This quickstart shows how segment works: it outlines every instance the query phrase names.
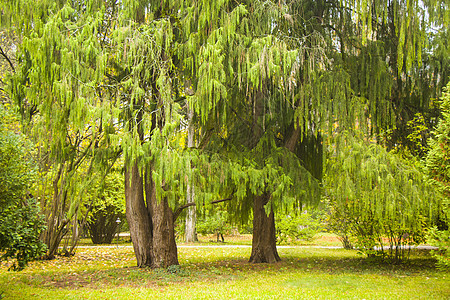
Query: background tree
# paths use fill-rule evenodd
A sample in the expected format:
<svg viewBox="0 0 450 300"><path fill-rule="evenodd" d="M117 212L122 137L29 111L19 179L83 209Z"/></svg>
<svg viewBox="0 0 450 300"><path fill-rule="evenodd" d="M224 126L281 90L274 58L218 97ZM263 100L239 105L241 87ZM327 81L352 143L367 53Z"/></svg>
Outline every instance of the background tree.
<svg viewBox="0 0 450 300"><path fill-rule="evenodd" d="M444 196L441 208L441 214L440 231L437 227L429 231L429 237L432 242L440 247L437 253L438 266L449 269L450 265L450 254L449 249L450 245L449 238L450 234L448 226L450 218L449 200L450 175L448 166L449 164L450 138L450 84L447 84L440 102L442 116L437 127L432 133L433 137L429 140L430 150L426 158L426 166L432 182Z"/></svg>
<svg viewBox="0 0 450 300"><path fill-rule="evenodd" d="M89 191L89 195L86 200L85 204L86 208L89 212L86 222L86 228L93 243L96 244L110 244L118 231L118 227L120 224L125 222L125 210L124 187L123 176L118 172L112 172L102 179L95 183L95 188ZM120 223L117 222L118 219Z"/></svg>

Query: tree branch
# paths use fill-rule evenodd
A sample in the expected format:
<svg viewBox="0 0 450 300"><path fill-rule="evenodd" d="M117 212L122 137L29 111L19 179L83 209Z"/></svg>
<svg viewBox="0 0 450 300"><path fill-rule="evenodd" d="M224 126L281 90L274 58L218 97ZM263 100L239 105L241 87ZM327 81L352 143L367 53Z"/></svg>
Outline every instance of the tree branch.
<svg viewBox="0 0 450 300"><path fill-rule="evenodd" d="M191 202L193 203L189 203L179 207L176 209L173 215L173 221L175 222L181 213L184 209L189 207L197 205L194 203L196 202Z"/></svg>
<svg viewBox="0 0 450 300"><path fill-rule="evenodd" d="M15 71L15 70L14 66L12 62L8 56L4 51L2 47L0 47L0 55L4 57L7 61L11 68L14 73Z"/></svg>
<svg viewBox="0 0 450 300"><path fill-rule="evenodd" d="M201 150L204 150L206 147L209 141L213 134L214 130L214 128L211 128L207 130L203 136L197 148Z"/></svg>
<svg viewBox="0 0 450 300"><path fill-rule="evenodd" d="M188 203L179 207L174 211L173 216L173 221L175 222L183 210L187 208L192 206L196 206L195 202L191 202L193 203ZM212 201L211 204L215 204L223 202L232 200L232 197L229 197L229 198L217 200Z"/></svg>
<svg viewBox="0 0 450 300"><path fill-rule="evenodd" d="M211 204L215 204L223 202L232 200L232 197L230 197L228 198L219 200L215 200L211 202Z"/></svg>

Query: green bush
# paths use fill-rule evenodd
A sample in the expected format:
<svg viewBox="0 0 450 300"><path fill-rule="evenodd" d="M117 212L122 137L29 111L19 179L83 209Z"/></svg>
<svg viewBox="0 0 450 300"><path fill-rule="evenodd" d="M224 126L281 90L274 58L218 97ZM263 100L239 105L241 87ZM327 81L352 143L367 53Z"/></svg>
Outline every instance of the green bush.
<svg viewBox="0 0 450 300"><path fill-rule="evenodd" d="M359 135L354 135L350 133L342 133L338 138L335 146L329 148L327 163L327 175L324 180L325 193L329 200L330 212L329 223L334 232L338 234L348 242L350 237L352 242L359 251L371 257L378 256L398 261L408 257L410 251L404 251L405 245L417 245L424 242L426 230L436 222L441 201L441 196L432 185L428 183L419 163L413 160L406 160L401 156L392 152L388 152L384 147Z"/></svg>
<svg viewBox="0 0 450 300"><path fill-rule="evenodd" d="M437 227L432 227L428 232L427 237L428 243L436 246L440 249L436 250L433 250L432 253L437 260L437 268L444 270L450 270L450 230L438 230Z"/></svg>
<svg viewBox="0 0 450 300"><path fill-rule="evenodd" d="M437 227L430 229L427 236L429 243L439 247L439 251L433 252L438 262L438 268L450 269L450 232L448 228L450 219L450 83L448 83L443 95L440 105L442 113L442 117L435 131L432 133L433 137L429 140L430 150L426 159L426 164L429 175L433 184L444 196L440 211L441 231Z"/></svg>
<svg viewBox="0 0 450 300"><path fill-rule="evenodd" d="M313 239L315 235L323 229L319 220L315 218L313 218L311 214L307 212L304 212L296 216L292 216L288 215L277 218L276 223L276 228L277 242L281 244L282 243L287 243L294 242L300 240L304 240L309 241Z"/></svg>
<svg viewBox="0 0 450 300"><path fill-rule="evenodd" d="M14 270L20 270L24 268L28 262L41 256L45 251L45 245L39 239L39 235L45 227L43 218L40 214L39 209L35 200L29 193L29 189L36 175L35 168L30 155L31 147L29 146L25 137L17 133L17 128L14 128L14 124L18 125L12 114L0 105L0 253L2 253L0 260L6 260L10 258L16 259L11 268Z"/></svg>
<svg viewBox="0 0 450 300"><path fill-rule="evenodd" d="M39 239L40 232L44 229L44 219L34 199L29 199L14 205L10 205L6 208L2 209L0 215L0 248L3 252L1 259L15 258L16 260L11 267L12 270L21 270L27 266L28 262L40 257L46 252L46 246Z"/></svg>
<svg viewBox="0 0 450 300"><path fill-rule="evenodd" d="M200 234L217 234L217 241L220 241L219 237L223 243L224 241L223 235L231 233L232 227L228 221L227 216L227 212L218 210L198 219L197 226L197 232Z"/></svg>

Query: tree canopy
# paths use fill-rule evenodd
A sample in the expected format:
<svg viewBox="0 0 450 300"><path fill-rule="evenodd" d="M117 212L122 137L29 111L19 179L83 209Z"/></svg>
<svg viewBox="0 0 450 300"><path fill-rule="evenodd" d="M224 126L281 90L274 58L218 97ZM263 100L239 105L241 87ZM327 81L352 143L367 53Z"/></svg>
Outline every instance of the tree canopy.
<svg viewBox="0 0 450 300"><path fill-rule="evenodd" d="M5 89L22 114L27 129L38 141L44 169L49 175L51 201L47 207L49 256L53 255L71 223L79 213L84 194L91 181L85 179L95 172L107 173L118 157L123 156L127 217L139 266L165 266L177 263L174 224L181 210L187 207L185 201L188 184L194 187L197 205L220 199L231 198L229 208L238 217L247 218L253 209L254 240L251 262L277 261L274 213L318 201L323 165L323 139L339 131L359 129L378 138L387 128L396 129L409 120L411 113L428 109L448 73L446 39L449 16L446 1L397 0L393 1L324 1L216 1L120 0L51 1L9 0L1 3L1 25L13 28L20 37L17 66L8 78ZM186 128L193 125L194 145L186 146ZM444 34L427 41L430 27Z"/></svg>

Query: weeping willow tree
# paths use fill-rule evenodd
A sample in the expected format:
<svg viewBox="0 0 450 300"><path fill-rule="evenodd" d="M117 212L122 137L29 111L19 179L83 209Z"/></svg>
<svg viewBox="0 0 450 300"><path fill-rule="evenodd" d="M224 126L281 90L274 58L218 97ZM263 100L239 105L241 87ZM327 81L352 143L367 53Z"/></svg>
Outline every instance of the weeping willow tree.
<svg viewBox="0 0 450 300"><path fill-rule="evenodd" d="M212 190L211 194L233 195L233 200L228 203L236 215L248 217L249 209L253 207L254 233L254 252L262 254L252 255L251 261L259 262L279 260L275 245L275 231L273 213L269 199L275 199L271 203L282 202L275 200L284 197L290 204L311 191L310 187L314 181L301 165L297 159L291 160L285 157L292 158L277 140L283 139L280 124L284 122L283 117L292 118L294 114L289 108L289 102L286 96L292 92L297 76L299 52L282 39L273 34L271 27L276 25L280 7L270 2L246 2L226 1L219 3L198 1L190 5L181 19L186 24L183 39L180 44L178 57L183 63L181 67L183 79L190 83L193 94L187 96L188 103L193 110L198 123L197 132L200 150L204 153L211 153L210 160L222 167L220 182L224 182L222 190ZM306 190L292 182L310 181ZM292 148L297 143L292 140ZM205 184L199 188L204 190Z"/></svg>
<svg viewBox="0 0 450 300"><path fill-rule="evenodd" d="M340 146L331 148L326 170L326 179L324 183L328 196L331 200L335 215L331 216L331 222L347 224L347 232L354 241L355 246L368 256L385 255L399 261L408 252L401 248L406 245L416 245L424 242L426 230L438 220L441 196L426 179L426 175L415 166L398 155L388 152L381 146L360 136L354 136L345 132L338 137ZM387 253L383 250L387 243L388 247ZM382 251L377 251L376 246Z"/></svg>
<svg viewBox="0 0 450 300"><path fill-rule="evenodd" d="M209 158L198 151L183 151L181 123L183 117L181 104L184 99L178 84L184 80L175 66L182 63L174 59L176 40L181 38L180 19L175 15L187 12L166 2L154 1L42 1L36 7L27 1L11 1L3 3L3 23L19 27L24 42L20 45L20 70L10 77L9 93L22 110L25 119L29 119L29 126L37 132L44 152L55 171L53 178L53 199L49 200L48 219L52 234L49 256L53 254L62 238L67 232L67 225L73 220L82 198L84 187L90 184L85 178L100 170L108 171L105 164L114 159L116 153L124 156L126 212L138 265L157 267L178 264L174 232L174 222L182 209L186 207L182 202L188 182L195 182L201 187L208 186L203 193L205 200L217 195L223 184L211 172L219 167L224 170L229 166L216 157ZM199 166L196 172L190 168L192 164ZM16 14L17 10L27 11L25 15Z"/></svg>

